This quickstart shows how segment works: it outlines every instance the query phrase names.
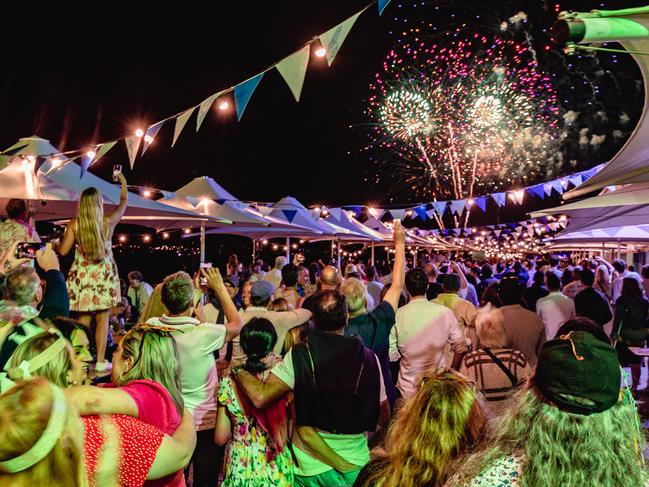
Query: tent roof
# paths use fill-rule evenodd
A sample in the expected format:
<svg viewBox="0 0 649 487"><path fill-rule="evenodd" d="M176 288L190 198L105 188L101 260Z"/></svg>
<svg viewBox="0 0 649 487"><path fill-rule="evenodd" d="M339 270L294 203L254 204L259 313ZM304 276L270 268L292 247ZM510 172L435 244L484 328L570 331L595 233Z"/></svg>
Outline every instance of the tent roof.
<svg viewBox="0 0 649 487"><path fill-rule="evenodd" d="M194 179L174 192L178 195L195 197L200 199L204 198L217 200L236 201L240 201L217 183L213 178L206 176L194 178Z"/></svg>
<svg viewBox="0 0 649 487"><path fill-rule="evenodd" d="M566 193L563 198L568 199L577 197L611 185L619 184L649 182L649 143L649 118L648 114L649 102L649 57L636 54L632 55L640 69L644 82L644 108L637 125L634 131L622 148L601 171L578 187ZM649 52L649 38L625 40L621 43L626 50L638 52ZM627 18L649 27L649 16L645 15L624 15L623 18Z"/></svg>
<svg viewBox="0 0 649 487"><path fill-rule="evenodd" d="M625 243L638 242L649 242L649 225L641 225L637 226L620 226L594 229L581 231L565 232L554 238L553 243L568 242L601 242L624 241Z"/></svg>

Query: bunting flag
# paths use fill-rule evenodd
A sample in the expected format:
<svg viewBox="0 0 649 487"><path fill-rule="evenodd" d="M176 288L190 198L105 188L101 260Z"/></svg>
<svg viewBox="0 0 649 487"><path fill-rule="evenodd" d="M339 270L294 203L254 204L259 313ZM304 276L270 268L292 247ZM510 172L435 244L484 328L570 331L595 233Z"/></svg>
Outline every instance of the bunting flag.
<svg viewBox="0 0 649 487"><path fill-rule="evenodd" d="M362 12L362 11L357 13L331 29L320 35L319 38L323 46L326 50L326 59L330 67L340 48L345 40L348 34L355 22Z"/></svg>
<svg viewBox="0 0 649 487"><path fill-rule="evenodd" d="M285 217L289 223L292 223L293 220L296 216L298 212L298 210L287 210L283 209L282 212Z"/></svg>
<svg viewBox="0 0 649 487"><path fill-rule="evenodd" d="M551 196L552 192L552 185L549 183L544 183L543 186L544 192L548 197Z"/></svg>
<svg viewBox="0 0 649 487"><path fill-rule="evenodd" d="M433 209L431 209L426 212L427 216L431 219L433 219L435 214L435 210Z"/></svg>
<svg viewBox="0 0 649 487"><path fill-rule="evenodd" d="M520 191L515 191L509 194L511 194L513 198L513 199L517 204L522 205L525 194L525 191L519 190Z"/></svg>
<svg viewBox="0 0 649 487"><path fill-rule="evenodd" d="M447 204L446 200L441 202L433 202L431 203L433 207L439 216L441 217L443 216L446 209Z"/></svg>
<svg viewBox="0 0 649 487"><path fill-rule="evenodd" d="M566 178L562 178L560 181L560 183L565 192L565 190L567 190L569 183L569 182Z"/></svg>
<svg viewBox="0 0 649 487"><path fill-rule="evenodd" d="M539 198L543 200L545 197L544 184L539 184L528 188L530 192Z"/></svg>
<svg viewBox="0 0 649 487"><path fill-rule="evenodd" d="M174 146L179 136L190 117L196 108L197 107L193 107L176 116L176 120L174 130L173 140L171 146L172 147Z"/></svg>
<svg viewBox="0 0 649 487"><path fill-rule="evenodd" d="M196 131L197 133L207 114L215 101L221 93L221 92L212 95L204 100L199 106L196 123Z"/></svg>
<svg viewBox="0 0 649 487"><path fill-rule="evenodd" d="M466 200L452 200L451 203L451 207L452 213L456 213L459 216L461 216L463 211L464 211L466 204Z"/></svg>
<svg viewBox="0 0 649 487"><path fill-rule="evenodd" d="M394 220L395 219L403 220L406 210L404 209L395 210L397 209L392 209L390 210L389 210Z"/></svg>
<svg viewBox="0 0 649 487"><path fill-rule="evenodd" d="M142 137L136 135L132 135L124 139L127 150L129 158L130 167L133 169L136 157L138 152Z"/></svg>
<svg viewBox="0 0 649 487"><path fill-rule="evenodd" d="M368 208L368 213L373 217L378 220L380 220L385 213L387 211L379 208L370 208L369 210Z"/></svg>
<svg viewBox="0 0 649 487"><path fill-rule="evenodd" d="M562 185L561 180L554 180L549 182L551 183L550 184L555 191L560 194L563 194L564 190L563 186Z"/></svg>
<svg viewBox="0 0 649 487"><path fill-rule="evenodd" d="M502 207L506 205L506 195L503 191L499 193L495 193L491 194L492 199L494 200L499 207Z"/></svg>
<svg viewBox="0 0 649 487"><path fill-rule="evenodd" d="M240 121L247 105L252 95L263 77L265 73L263 72L239 84L234 87L234 98L237 117L237 120Z"/></svg>
<svg viewBox="0 0 649 487"><path fill-rule="evenodd" d="M573 185L576 187L582 184L582 177L579 173L578 175L571 177L568 178L568 181Z"/></svg>
<svg viewBox="0 0 649 487"><path fill-rule="evenodd" d="M305 47L285 58L276 65L276 68L287 84L292 93L295 98L296 102L300 102L300 97L308 65L310 53L310 45L306 45Z"/></svg>
<svg viewBox="0 0 649 487"><path fill-rule="evenodd" d="M488 198L486 197L480 197L474 199L475 204L483 211L481 212L486 212Z"/></svg>
<svg viewBox="0 0 649 487"><path fill-rule="evenodd" d="M498 229L493 231L495 232L494 233L497 238L499 238L502 232L502 230Z"/></svg>
<svg viewBox="0 0 649 487"><path fill-rule="evenodd" d="M99 145L96 150L96 154L92 162L95 162L99 160L104 156L116 145L117 141L115 141L117 140L105 143Z"/></svg>
<svg viewBox="0 0 649 487"><path fill-rule="evenodd" d="M425 204L412 208L415 213L421 220L426 221L426 206Z"/></svg>
<svg viewBox="0 0 649 487"><path fill-rule="evenodd" d="M79 179L81 180L85 174L88 168L92 163L95 157L91 157L87 155L85 155L81 157L80 166L80 172Z"/></svg>
<svg viewBox="0 0 649 487"><path fill-rule="evenodd" d="M384 10L390 2L392 0L378 0L378 7L379 15L383 15L382 14Z"/></svg>
<svg viewBox="0 0 649 487"><path fill-rule="evenodd" d="M142 152L143 156L148 148L153 142L159 131L163 125L165 121L164 120L157 123L147 128L144 138Z"/></svg>

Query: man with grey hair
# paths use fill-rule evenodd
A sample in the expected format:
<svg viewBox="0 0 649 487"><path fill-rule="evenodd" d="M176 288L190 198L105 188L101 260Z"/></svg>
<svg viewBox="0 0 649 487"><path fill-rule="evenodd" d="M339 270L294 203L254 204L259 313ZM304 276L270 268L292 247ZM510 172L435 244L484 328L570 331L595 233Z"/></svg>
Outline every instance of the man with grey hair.
<svg viewBox="0 0 649 487"><path fill-rule="evenodd" d="M341 290L347 301L349 316L348 324L345 330L345 336L357 336L363 341L364 345L372 350L376 355L379 361L389 404L392 408L397 397L397 393L391 375L389 361L389 343L390 333L395 323L395 316L405 279L405 234L399 220L394 220L393 231L395 246L395 257L392 275L392 282L381 303L377 305L375 309L369 312L367 310L368 292L363 282L355 278L349 278L343 283Z"/></svg>
<svg viewBox="0 0 649 487"><path fill-rule="evenodd" d="M171 328L179 332L174 334L181 366L182 396L186 406L193 415L197 434L197 443L192 459L194 478L194 485L217 485L219 470L214 468L215 462L219 455L219 450L214 440L216 421L217 402L216 397L218 382L216 362L213 353L238 336L242 327L241 318L228 292L218 268L201 269L202 274L207 280L207 284L216 294L223 308L226 321L225 325L204 323L193 317L195 305L194 281L186 272L180 272L167 276L164 280L161 292L161 299L169 313L157 318L151 318L147 323L156 326Z"/></svg>
<svg viewBox="0 0 649 487"><path fill-rule="evenodd" d="M457 320L459 326L462 330L467 338L467 345L472 344L477 346L477 336L475 330L475 319L477 311L476 307L469 301L460 297L460 291L461 285L460 276L456 274L447 274L444 279L442 284L443 292L430 302L441 305L451 310ZM453 358L450 344L447 344L445 352L448 364Z"/></svg>
<svg viewBox="0 0 649 487"><path fill-rule="evenodd" d="M288 264L288 260L286 256L278 256L275 260L274 268L265 274L262 279L271 283L276 290L280 287L282 280L282 275L281 271L284 266Z"/></svg>

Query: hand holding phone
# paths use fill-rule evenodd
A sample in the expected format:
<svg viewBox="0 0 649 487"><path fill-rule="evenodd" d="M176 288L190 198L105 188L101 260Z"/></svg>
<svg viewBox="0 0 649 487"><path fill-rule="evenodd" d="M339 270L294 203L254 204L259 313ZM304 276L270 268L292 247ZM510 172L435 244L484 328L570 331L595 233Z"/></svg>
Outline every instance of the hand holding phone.
<svg viewBox="0 0 649 487"><path fill-rule="evenodd" d="M122 168L121 164L115 164L113 167L113 172L112 179L117 182L119 180L119 176L122 172Z"/></svg>
<svg viewBox="0 0 649 487"><path fill-rule="evenodd" d="M19 242L16 247L15 254L15 258L20 259L26 258L27 259L32 259L36 258L37 252L41 251L45 249L45 244L39 242L35 243L29 242Z"/></svg>

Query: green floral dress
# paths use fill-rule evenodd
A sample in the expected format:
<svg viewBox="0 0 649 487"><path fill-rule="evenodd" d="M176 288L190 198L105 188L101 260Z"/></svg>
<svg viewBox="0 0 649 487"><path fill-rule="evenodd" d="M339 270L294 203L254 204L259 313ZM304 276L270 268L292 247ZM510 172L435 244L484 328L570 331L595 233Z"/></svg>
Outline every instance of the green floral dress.
<svg viewBox="0 0 649 487"><path fill-rule="evenodd" d="M282 453L276 453L274 446L265 431L257 427L255 420L245 416L237 400L231 379L228 377L221 380L218 389L218 396L219 406L225 406L232 426L232 437L226 448L223 487L240 487L292 486L294 477L294 467L288 446ZM274 458L269 462L267 458Z"/></svg>

